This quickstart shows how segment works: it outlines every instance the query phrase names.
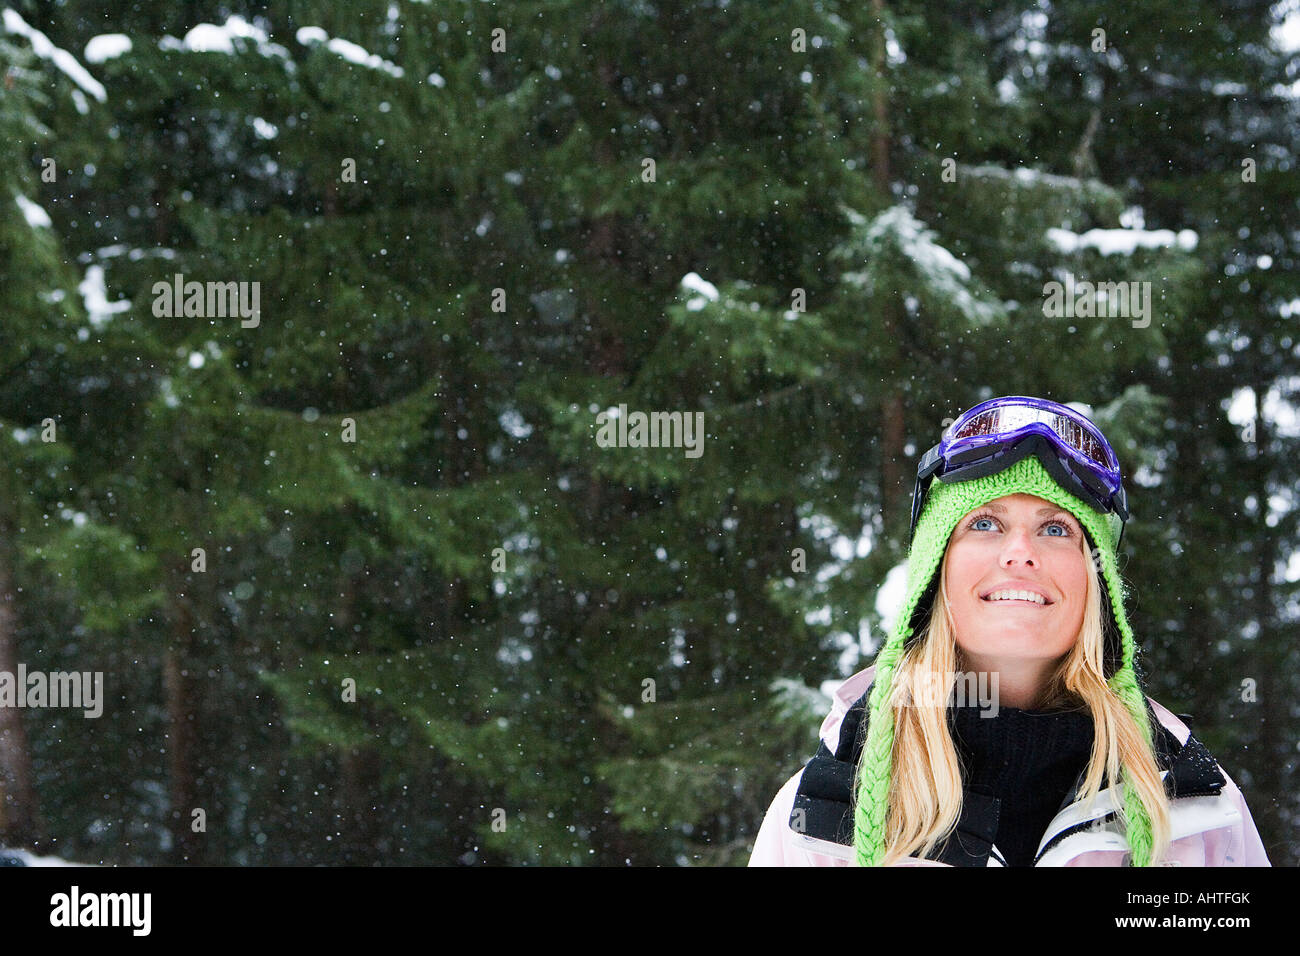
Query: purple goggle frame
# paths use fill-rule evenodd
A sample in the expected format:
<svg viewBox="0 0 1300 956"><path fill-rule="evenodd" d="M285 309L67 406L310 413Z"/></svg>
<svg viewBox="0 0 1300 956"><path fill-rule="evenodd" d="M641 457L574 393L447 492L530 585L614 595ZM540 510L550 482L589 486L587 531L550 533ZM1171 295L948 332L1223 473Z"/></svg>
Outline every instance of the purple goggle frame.
<svg viewBox="0 0 1300 956"><path fill-rule="evenodd" d="M1129 515L1118 458L1096 425L1076 410L1047 400L1023 396L1006 396L981 403L964 413L946 430L940 442L925 453L919 464L912 508L911 532L913 536L932 477L939 477L946 482L970 480L999 472L1029 455L1036 454L1050 475L1064 488L1101 513L1115 513L1120 519L1120 541Z"/></svg>

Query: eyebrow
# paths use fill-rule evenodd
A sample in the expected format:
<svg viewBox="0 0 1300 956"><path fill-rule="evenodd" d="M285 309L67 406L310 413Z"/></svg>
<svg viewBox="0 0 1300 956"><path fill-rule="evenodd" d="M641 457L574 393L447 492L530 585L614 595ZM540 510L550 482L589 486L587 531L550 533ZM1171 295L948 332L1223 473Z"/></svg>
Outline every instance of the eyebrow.
<svg viewBox="0 0 1300 956"><path fill-rule="evenodd" d="M1064 509L1048 506L1037 510L1036 514L1041 516L1044 515L1054 514L1069 515ZM987 508L997 513L1005 513L1007 509L1003 506L996 504L987 504Z"/></svg>

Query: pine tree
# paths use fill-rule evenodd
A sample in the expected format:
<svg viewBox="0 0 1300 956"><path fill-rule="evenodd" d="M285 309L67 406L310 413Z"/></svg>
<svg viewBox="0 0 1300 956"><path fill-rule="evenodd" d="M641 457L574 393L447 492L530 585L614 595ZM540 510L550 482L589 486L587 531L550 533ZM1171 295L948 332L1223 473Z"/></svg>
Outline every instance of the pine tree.
<svg viewBox="0 0 1300 956"><path fill-rule="evenodd" d="M1194 729L1242 783L1267 841L1295 813L1285 755L1295 668L1286 631L1295 584L1279 569L1296 547L1294 511L1270 504L1294 484L1294 438L1269 411L1246 442L1224 411L1245 388L1284 400L1292 390L1293 102L1274 95L1284 65L1268 39L1269 9L1182 3L1157 20L1115 3L954 10L937 4L564 3L239 6L201 27L188 9L146 2L109 17L79 1L30 23L73 54L110 29L130 37L130 50L86 65L105 97L1 33L14 82L0 98L0 130L22 193L51 220L0 201L6 389L3 436L14 460L0 569L23 592L0 646L107 672L112 704L99 723L66 719L31 735L32 787L69 849L114 862L742 863L773 792L811 754L826 698L814 688L867 662L891 613L878 592L905 555L913 468L949 417L992 395L1021 393L1089 404L1122 457L1136 509L1123 543L1153 697L1198 716ZM1045 286L1070 275L1155 289L1149 322L1051 313ZM601 423L622 412L703 416L700 449L601 445ZM185 281L258 284L260 316L161 314L178 274ZM1087 231L1121 229L1157 242L1122 254L1101 249ZM19 439L47 416L61 424L55 444ZM45 153L58 160L59 180L39 180ZM1239 700L1244 678L1259 682L1259 703Z"/></svg>

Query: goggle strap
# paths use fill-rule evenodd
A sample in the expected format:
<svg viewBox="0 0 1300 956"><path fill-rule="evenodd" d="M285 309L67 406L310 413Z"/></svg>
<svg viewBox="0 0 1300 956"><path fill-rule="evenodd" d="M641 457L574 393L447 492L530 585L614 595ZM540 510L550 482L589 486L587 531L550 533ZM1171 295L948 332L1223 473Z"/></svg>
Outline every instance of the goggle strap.
<svg viewBox="0 0 1300 956"><path fill-rule="evenodd" d="M922 457L918 465L918 470L917 474L919 479L927 479L931 477L940 466L942 462L942 458L940 454L940 450L942 443L938 443L926 452Z"/></svg>
<svg viewBox="0 0 1300 956"><path fill-rule="evenodd" d="M1121 484L1112 500L1116 512L1123 522L1128 522L1129 514L1126 491ZM1122 539L1122 528L1121 530L1121 541Z"/></svg>

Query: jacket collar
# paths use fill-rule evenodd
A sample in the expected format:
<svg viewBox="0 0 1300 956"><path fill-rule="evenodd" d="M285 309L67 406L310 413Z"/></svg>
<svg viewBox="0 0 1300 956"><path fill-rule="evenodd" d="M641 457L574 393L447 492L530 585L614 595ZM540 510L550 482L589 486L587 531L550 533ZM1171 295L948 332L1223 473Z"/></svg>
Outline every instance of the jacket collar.
<svg viewBox="0 0 1300 956"><path fill-rule="evenodd" d="M853 839L853 780L865 731L869 693L874 680L875 664L846 679L833 694L832 707L821 727L821 746L802 772L788 825L806 838L851 848ZM1190 732L1184 744L1160 718L1148 700L1147 707L1155 734L1154 749L1158 765L1165 773L1165 788L1171 798L1218 794L1226 782L1210 752ZM987 866L999 824L1000 802L997 798L964 789L962 808L953 837L947 841L936 860L956 866ZM1086 770L1066 795L1060 809L1065 810L1076 801ZM1054 820L1044 835L1047 844L1063 835ZM1110 784L1103 778L1103 790Z"/></svg>

